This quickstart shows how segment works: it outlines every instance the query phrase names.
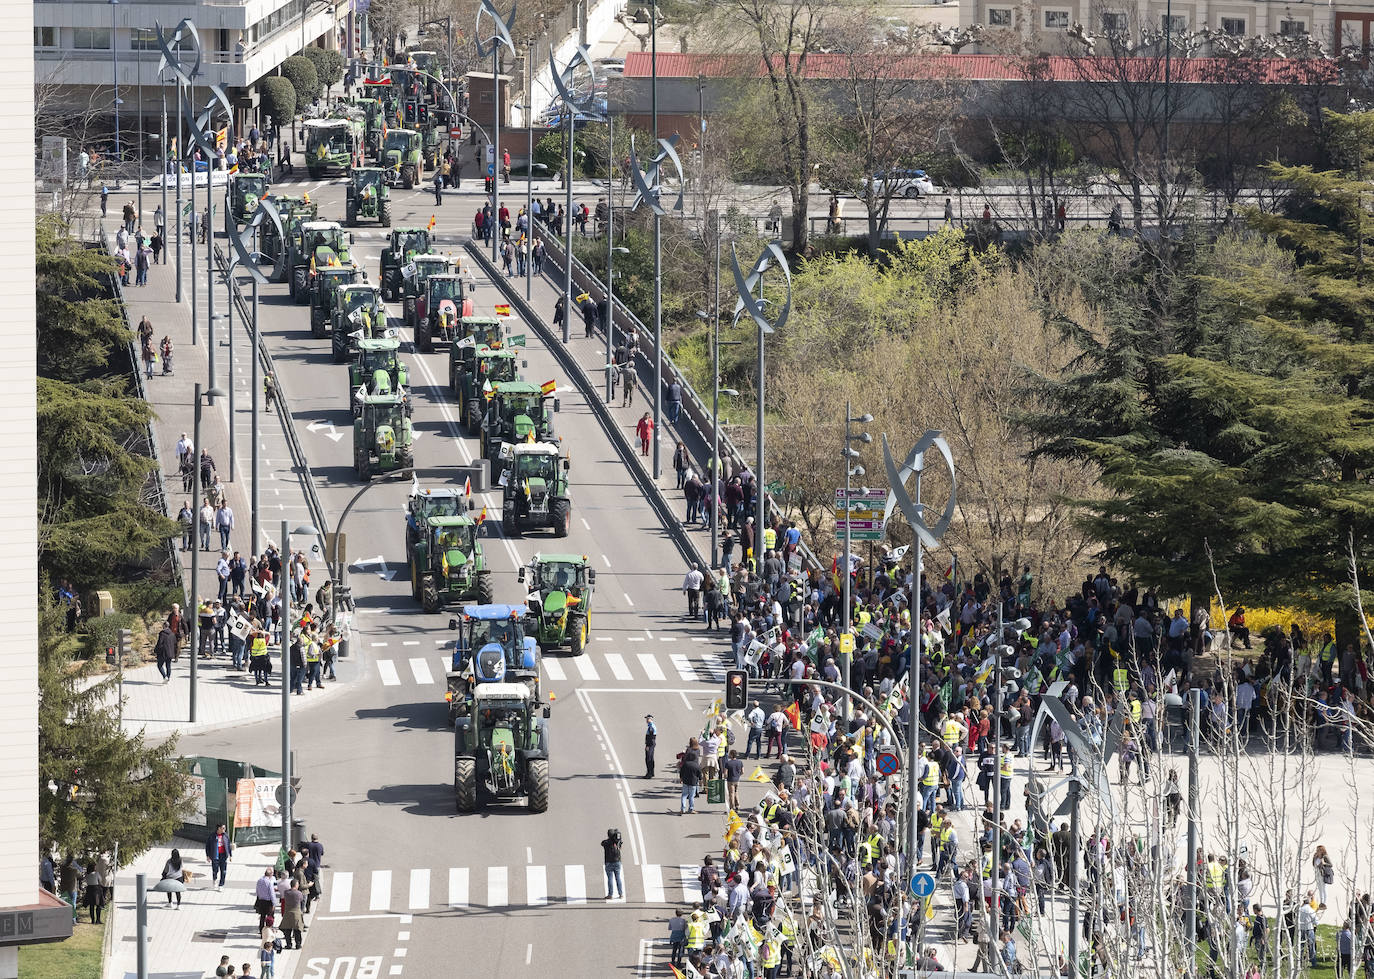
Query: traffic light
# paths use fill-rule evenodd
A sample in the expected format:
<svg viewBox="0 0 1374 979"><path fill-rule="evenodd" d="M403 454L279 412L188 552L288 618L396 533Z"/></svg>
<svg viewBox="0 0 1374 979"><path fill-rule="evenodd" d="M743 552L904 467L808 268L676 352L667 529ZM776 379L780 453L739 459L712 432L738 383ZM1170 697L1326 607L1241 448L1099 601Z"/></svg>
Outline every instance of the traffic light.
<svg viewBox="0 0 1374 979"><path fill-rule="evenodd" d="M132 631L129 629L121 629L117 630L118 648L119 663L126 662L132 654Z"/></svg>
<svg viewBox="0 0 1374 979"><path fill-rule="evenodd" d="M748 696L748 676L745 670L729 670L726 674L726 686L725 705L727 710L742 710L746 708Z"/></svg>
<svg viewBox="0 0 1374 979"><path fill-rule="evenodd" d="M111 666L116 665L116 647L110 645L106 650L106 665Z"/></svg>

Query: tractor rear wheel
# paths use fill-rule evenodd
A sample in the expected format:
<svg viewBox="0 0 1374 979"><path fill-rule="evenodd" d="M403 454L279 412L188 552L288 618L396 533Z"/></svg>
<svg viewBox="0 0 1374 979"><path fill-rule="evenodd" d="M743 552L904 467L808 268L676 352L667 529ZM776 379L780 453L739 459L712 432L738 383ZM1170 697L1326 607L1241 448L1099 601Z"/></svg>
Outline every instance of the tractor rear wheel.
<svg viewBox="0 0 1374 979"><path fill-rule="evenodd" d="M489 572L482 572L478 574L477 585L478 604L491 604L494 599L494 590L491 576Z"/></svg>
<svg viewBox="0 0 1374 979"><path fill-rule="evenodd" d="M347 226L352 227L356 226L357 222L357 212L356 205L351 197L346 205L346 220Z"/></svg>
<svg viewBox="0 0 1374 979"><path fill-rule="evenodd" d="M570 650L572 655L579 656L584 652L588 629L588 624L585 617L579 616L570 620L569 625Z"/></svg>
<svg viewBox="0 0 1374 979"><path fill-rule="evenodd" d="M392 223L390 202L389 198L381 201L378 208L378 215L381 227L386 228L390 228Z"/></svg>
<svg viewBox="0 0 1374 979"><path fill-rule="evenodd" d="M547 812L549 801L549 772L547 759L532 759L527 764L526 779L527 783L528 806L531 811L540 813Z"/></svg>
<svg viewBox="0 0 1374 979"><path fill-rule="evenodd" d="M433 346L432 339L427 318L416 323L416 345L423 353L429 353L433 351Z"/></svg>
<svg viewBox="0 0 1374 979"><path fill-rule="evenodd" d="M503 505L502 526L503 533L508 539L512 539L518 535L518 524L513 505Z"/></svg>
<svg viewBox="0 0 1374 979"><path fill-rule="evenodd" d="M304 264L292 269L292 278L291 293L296 305L304 305L309 300L308 285L308 269Z"/></svg>
<svg viewBox="0 0 1374 979"><path fill-rule="evenodd" d="M557 499L550 504L550 522L554 529L556 537L567 537L570 529L571 502L566 499Z"/></svg>
<svg viewBox="0 0 1374 979"><path fill-rule="evenodd" d="M465 416L466 428L469 434L476 434L480 424L480 411L477 398L470 398L466 403L466 409Z"/></svg>
<svg viewBox="0 0 1374 979"><path fill-rule="evenodd" d="M405 189L414 189L416 182L416 171L413 165L408 164L403 166L401 172L403 185Z"/></svg>
<svg viewBox="0 0 1374 979"><path fill-rule="evenodd" d="M437 585L432 575L426 575L422 582L422 606L424 611L428 613L434 613L439 611L439 598Z"/></svg>
<svg viewBox="0 0 1374 979"><path fill-rule="evenodd" d="M477 804L477 792L475 759L471 758L460 757L455 759L455 769L454 784L456 811L465 813L475 811Z"/></svg>

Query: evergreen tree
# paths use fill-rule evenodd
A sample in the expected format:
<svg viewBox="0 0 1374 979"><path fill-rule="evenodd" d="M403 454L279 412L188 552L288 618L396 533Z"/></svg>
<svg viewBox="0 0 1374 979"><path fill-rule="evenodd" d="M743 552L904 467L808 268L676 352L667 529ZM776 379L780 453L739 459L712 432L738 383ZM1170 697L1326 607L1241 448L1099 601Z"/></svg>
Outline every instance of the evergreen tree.
<svg viewBox="0 0 1374 979"><path fill-rule="evenodd" d="M130 339L118 303L109 294L108 283L114 269L112 257L97 249L91 249L68 235L66 225L51 215L39 219L36 232L37 361L39 375L72 382L107 374L111 356Z"/></svg>
<svg viewBox="0 0 1374 979"><path fill-rule="evenodd" d="M71 657L72 644L60 631L56 612L50 607L43 610L40 621L39 664L38 798L40 839L52 842L60 852L102 851L119 845L121 862L127 863L150 847L172 836L188 813L187 781L176 765L176 736L154 747L147 744L141 734L131 737L123 733L110 703L114 695L115 674L97 681L94 660L77 665Z"/></svg>

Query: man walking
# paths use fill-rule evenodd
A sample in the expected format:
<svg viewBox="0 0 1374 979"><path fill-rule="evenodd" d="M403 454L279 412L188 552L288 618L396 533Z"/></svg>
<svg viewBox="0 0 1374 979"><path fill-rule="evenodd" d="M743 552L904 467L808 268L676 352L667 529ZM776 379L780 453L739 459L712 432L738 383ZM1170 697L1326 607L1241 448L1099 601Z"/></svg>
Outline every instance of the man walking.
<svg viewBox="0 0 1374 979"><path fill-rule="evenodd" d="M657 731L652 715L648 713L645 717L646 726L645 735L645 763L646 771L644 778L649 779L654 777L655 769L655 754Z"/></svg>
<svg viewBox="0 0 1374 979"><path fill-rule="evenodd" d="M694 619L700 617L700 596L703 579L703 575L697 564L694 563L684 577L682 588L687 597L689 617Z"/></svg>
<svg viewBox="0 0 1374 979"><path fill-rule="evenodd" d="M216 891L224 887L227 871L227 864L232 854L233 846L231 839L227 833L225 824L221 823L217 827L215 832L206 842L205 851L211 870L210 876L212 881L216 881Z"/></svg>
<svg viewBox="0 0 1374 979"><path fill-rule="evenodd" d="M155 652L157 667L165 682L170 682L172 662L176 653L176 638L169 623L164 621L155 644Z"/></svg>
<svg viewBox="0 0 1374 979"><path fill-rule="evenodd" d="M756 758L761 757L764 745L764 729L766 716L762 710L759 701L755 700L746 715L746 719L749 724L749 730L744 757L748 758L752 749Z"/></svg>
<svg viewBox="0 0 1374 979"><path fill-rule="evenodd" d="M607 830L607 836L601 843L603 850L603 865L606 879L607 901L615 898L624 899L621 855L622 837L618 830L612 828Z"/></svg>
<svg viewBox="0 0 1374 979"><path fill-rule="evenodd" d="M215 524L220 536L221 549L228 549L230 534L234 525L234 513L227 502L223 502L215 513Z"/></svg>

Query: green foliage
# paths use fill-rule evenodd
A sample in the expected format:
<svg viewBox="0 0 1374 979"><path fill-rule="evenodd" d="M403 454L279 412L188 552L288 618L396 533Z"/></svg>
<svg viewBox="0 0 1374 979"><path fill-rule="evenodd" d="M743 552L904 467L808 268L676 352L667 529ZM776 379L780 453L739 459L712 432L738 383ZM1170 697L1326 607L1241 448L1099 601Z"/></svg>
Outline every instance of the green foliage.
<svg viewBox="0 0 1374 979"><path fill-rule="evenodd" d="M93 616L86 620L85 639L86 655L102 661L106 649L118 646L117 635L119 629L133 629L142 625L139 616L125 612L117 612L102 616Z"/></svg>
<svg viewBox="0 0 1374 979"><path fill-rule="evenodd" d="M546 173L549 175L563 171L565 166L564 139L560 133L550 132L539 138L535 145L534 156L535 162L542 163L547 169Z"/></svg>
<svg viewBox="0 0 1374 979"><path fill-rule="evenodd" d="M303 54L311 61L315 68L318 83L323 86L326 92L334 85L342 80L345 68L345 60L341 52L331 49L320 48L311 46L306 48Z"/></svg>
<svg viewBox="0 0 1374 979"><path fill-rule="evenodd" d="M186 779L176 768L176 735L153 748L141 736L125 736L109 703L114 695L114 675L96 680L96 663L74 664L57 626L57 613L49 606L40 618L39 661L38 801L40 839L51 842L60 853L100 852L118 845L122 860L132 861L155 844L172 836L189 810Z"/></svg>
<svg viewBox="0 0 1374 979"><path fill-rule="evenodd" d="M298 55L286 59L281 65L281 76L289 81L295 91L297 111L303 111L318 95L320 91L319 76L314 64L308 57Z"/></svg>
<svg viewBox="0 0 1374 979"><path fill-rule="evenodd" d="M264 111L277 127L279 131L284 126L289 125L296 112L297 104L296 90L289 79L281 76L269 76L260 83L260 93L262 97Z"/></svg>
<svg viewBox="0 0 1374 979"><path fill-rule="evenodd" d="M118 303L109 295L108 286L114 268L112 258L98 250L87 248L67 235L66 226L52 214L39 218L36 231L37 358L40 375L73 381L107 373L112 354L130 340Z"/></svg>
<svg viewBox="0 0 1374 979"><path fill-rule="evenodd" d="M182 589L155 579L145 578L128 582L107 584L102 587L111 593L114 607L117 611L139 616L149 613L165 613L173 603L183 602L184 596Z"/></svg>

